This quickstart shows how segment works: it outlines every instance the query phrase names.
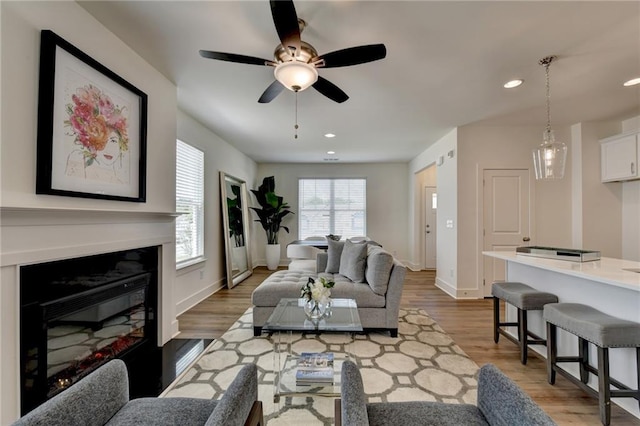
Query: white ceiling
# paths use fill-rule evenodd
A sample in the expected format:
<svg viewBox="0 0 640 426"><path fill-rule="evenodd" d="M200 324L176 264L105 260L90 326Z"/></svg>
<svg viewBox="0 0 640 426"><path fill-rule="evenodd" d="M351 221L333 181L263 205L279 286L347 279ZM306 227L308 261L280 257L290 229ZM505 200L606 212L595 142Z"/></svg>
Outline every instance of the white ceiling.
<svg viewBox="0 0 640 426"><path fill-rule="evenodd" d="M348 102L336 104L311 88L298 94L299 138L293 139L295 94L286 90L270 103L261 105L256 101L273 79L273 68L211 60L199 57L199 49L228 52L271 59L278 40L268 1L80 1L81 5L177 86L179 107L257 162L323 162L329 149L336 151L340 162L402 162L410 160L454 127L479 122L494 125L534 125L543 128L546 120L544 68L536 64L540 58L553 54L559 57L550 67L552 126L640 114L640 86L622 87L623 81L640 76L640 2L442 1L295 1L297 15L309 24L301 36L321 54L357 45L385 43L388 57L380 61L350 67L318 70L320 74L350 95ZM507 90L501 84L516 77L526 80L519 88ZM328 131L338 135L333 140L322 137Z"/></svg>

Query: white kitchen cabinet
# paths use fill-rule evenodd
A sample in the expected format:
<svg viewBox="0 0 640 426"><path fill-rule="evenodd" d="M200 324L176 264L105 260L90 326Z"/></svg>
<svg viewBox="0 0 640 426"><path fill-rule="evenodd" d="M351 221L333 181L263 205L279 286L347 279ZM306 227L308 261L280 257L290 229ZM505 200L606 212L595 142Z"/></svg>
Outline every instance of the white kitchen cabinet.
<svg viewBox="0 0 640 426"><path fill-rule="evenodd" d="M639 179L640 177L638 173L639 149L638 132L632 134L618 135L601 140L601 182L621 181Z"/></svg>

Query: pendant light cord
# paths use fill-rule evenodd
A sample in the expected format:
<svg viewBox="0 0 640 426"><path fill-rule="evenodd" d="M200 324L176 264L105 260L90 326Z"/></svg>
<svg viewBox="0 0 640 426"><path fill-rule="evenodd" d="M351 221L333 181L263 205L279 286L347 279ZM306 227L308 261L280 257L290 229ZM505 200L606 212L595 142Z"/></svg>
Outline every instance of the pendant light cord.
<svg viewBox="0 0 640 426"><path fill-rule="evenodd" d="M549 62L545 64L546 86L546 98L547 120L547 124L546 129L547 133L550 133L551 129L550 114L550 89L549 68L550 62Z"/></svg>
<svg viewBox="0 0 640 426"><path fill-rule="evenodd" d="M549 67L552 61L556 59L556 56L549 56L539 60L539 64L545 67L546 87L546 102L547 118L547 122L545 134L547 138L551 133L550 108L550 88Z"/></svg>
<svg viewBox="0 0 640 426"><path fill-rule="evenodd" d="M294 135L294 139L297 139L298 137L297 131L299 127L298 124L298 91L295 91L295 118Z"/></svg>

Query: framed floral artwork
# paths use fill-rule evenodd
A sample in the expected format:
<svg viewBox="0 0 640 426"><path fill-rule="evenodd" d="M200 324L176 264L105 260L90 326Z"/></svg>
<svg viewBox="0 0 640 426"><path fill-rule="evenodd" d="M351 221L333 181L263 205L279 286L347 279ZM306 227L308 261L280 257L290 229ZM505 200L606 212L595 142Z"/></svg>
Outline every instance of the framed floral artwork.
<svg viewBox="0 0 640 426"><path fill-rule="evenodd" d="M40 70L38 114L36 194L44 194L138 202L146 202L146 149L147 95L125 80L51 31L43 29L41 36Z"/></svg>

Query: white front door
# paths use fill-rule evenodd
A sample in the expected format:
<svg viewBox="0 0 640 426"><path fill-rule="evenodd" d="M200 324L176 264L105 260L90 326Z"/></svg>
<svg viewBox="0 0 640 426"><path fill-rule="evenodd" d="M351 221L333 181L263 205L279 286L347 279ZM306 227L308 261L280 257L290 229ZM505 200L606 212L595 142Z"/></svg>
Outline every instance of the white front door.
<svg viewBox="0 0 640 426"><path fill-rule="evenodd" d="M484 219L483 236L483 251L515 250L517 246L530 245L530 202L529 171L525 169L484 169L483 174L483 215ZM495 281L505 280L505 261L489 257L483 256L483 270L484 296L491 296L491 284Z"/></svg>
<svg viewBox="0 0 640 426"><path fill-rule="evenodd" d="M427 186L424 191L425 197L424 196L425 204L424 208L425 216L424 220L425 226L424 233L425 251L425 269L436 269L436 251L437 223L436 219L437 207L437 197L436 188L434 187Z"/></svg>

